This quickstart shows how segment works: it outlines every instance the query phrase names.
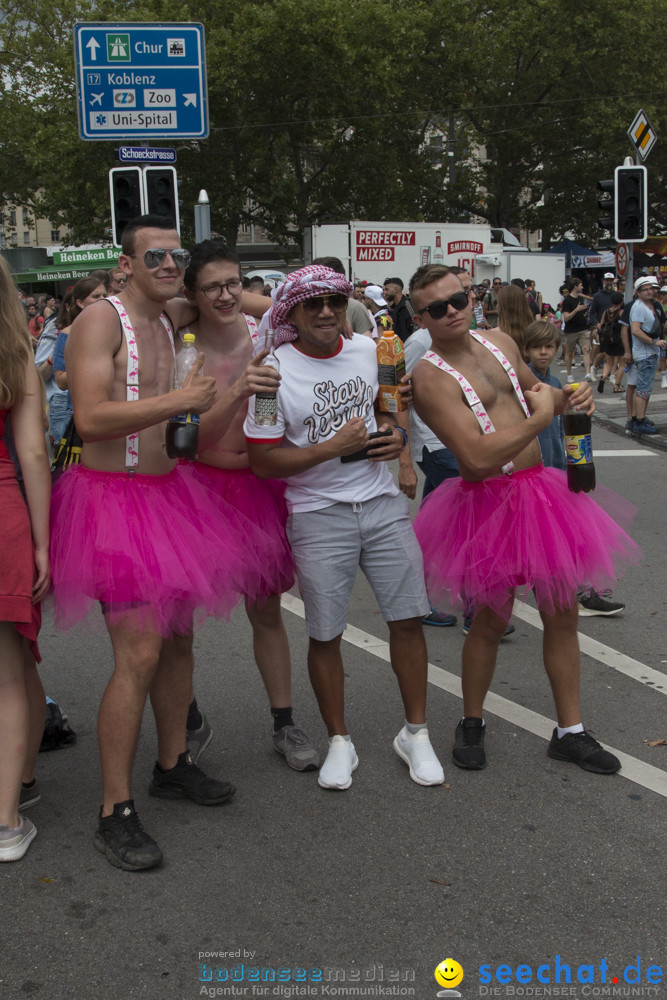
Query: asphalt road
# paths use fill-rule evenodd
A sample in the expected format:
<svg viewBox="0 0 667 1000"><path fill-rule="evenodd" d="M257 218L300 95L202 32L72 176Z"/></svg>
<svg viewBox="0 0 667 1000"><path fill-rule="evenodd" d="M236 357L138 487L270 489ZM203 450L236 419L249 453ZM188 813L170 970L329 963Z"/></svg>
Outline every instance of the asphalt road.
<svg viewBox="0 0 667 1000"><path fill-rule="evenodd" d="M429 722L432 741L446 766L447 784L425 789L413 783L390 745L403 720L397 690L385 653L386 629L363 577L356 583L346 644L348 724L361 760L350 791L329 793L318 788L315 774L291 772L271 746L268 706L251 653L250 629L241 610L229 625L209 623L196 638L197 694L214 727L214 741L199 762L211 773L222 773L239 786L233 803L214 809L147 797L155 746L153 721L147 711L135 767L137 809L166 854L162 869L131 874L112 869L91 844L101 794L94 717L112 662L104 633L56 634L47 615L42 635L45 687L65 708L80 739L75 747L39 756L42 802L30 812L40 833L22 863L1 866L0 997L87 1000L189 1000L198 996L286 997L437 996L434 968L450 956L463 966L462 998L515 995L600 995L602 959L624 995L626 969L640 961L638 995L656 996L656 965L665 971L665 822L667 799L667 746L650 747L645 740L665 740L667 535L664 524L667 454L598 428L595 437L597 479L638 505L633 535L645 550L641 567L630 571L614 595L628 604L625 614L615 619L580 618L580 631L588 640L582 663L584 720L603 742L624 754L622 774L603 778L548 759L546 747L553 723L551 698L541 663L541 639L530 604L516 607L516 635L502 644L487 717L489 767L483 772L462 772L450 764L451 739L460 714L458 675L463 638L460 629L426 629L430 663ZM284 614L292 647L296 718L324 748L325 735L305 672L306 638L297 594L292 594ZM518 986L517 965L529 966L530 985ZM557 967L569 964L572 982Z"/></svg>

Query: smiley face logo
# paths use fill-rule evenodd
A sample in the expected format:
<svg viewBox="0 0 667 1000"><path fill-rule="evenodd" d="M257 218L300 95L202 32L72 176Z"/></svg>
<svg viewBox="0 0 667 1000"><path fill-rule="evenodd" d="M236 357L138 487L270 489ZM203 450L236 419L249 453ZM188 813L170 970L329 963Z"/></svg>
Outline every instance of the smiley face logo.
<svg viewBox="0 0 667 1000"><path fill-rule="evenodd" d="M447 989L453 989L459 985L463 979L464 973L462 966L455 960L451 958L445 958L435 969L434 976L438 984Z"/></svg>

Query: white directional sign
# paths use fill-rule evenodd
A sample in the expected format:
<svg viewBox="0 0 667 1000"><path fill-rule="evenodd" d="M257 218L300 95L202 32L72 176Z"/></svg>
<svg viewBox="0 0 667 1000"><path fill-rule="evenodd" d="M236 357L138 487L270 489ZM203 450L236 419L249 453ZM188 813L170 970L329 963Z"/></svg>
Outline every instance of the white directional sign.
<svg viewBox="0 0 667 1000"><path fill-rule="evenodd" d="M95 22L76 24L75 29L75 58L79 116L79 132L82 140L175 138L205 138L209 132L204 28L201 24L181 23L123 23Z"/></svg>

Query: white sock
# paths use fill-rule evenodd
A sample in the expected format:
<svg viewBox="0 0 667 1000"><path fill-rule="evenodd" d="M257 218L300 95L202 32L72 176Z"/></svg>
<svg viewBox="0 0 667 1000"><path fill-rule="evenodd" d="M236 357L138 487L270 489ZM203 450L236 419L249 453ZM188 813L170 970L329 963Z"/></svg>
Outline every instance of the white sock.
<svg viewBox="0 0 667 1000"><path fill-rule="evenodd" d="M426 730L427 728L426 723L420 724L411 724L406 719L405 723L405 727L412 735L417 734L421 729Z"/></svg>
<svg viewBox="0 0 667 1000"><path fill-rule="evenodd" d="M558 739L562 739L565 735L569 733L576 734L584 732L584 727L582 723L579 723L569 727L563 727L557 726L557 733Z"/></svg>

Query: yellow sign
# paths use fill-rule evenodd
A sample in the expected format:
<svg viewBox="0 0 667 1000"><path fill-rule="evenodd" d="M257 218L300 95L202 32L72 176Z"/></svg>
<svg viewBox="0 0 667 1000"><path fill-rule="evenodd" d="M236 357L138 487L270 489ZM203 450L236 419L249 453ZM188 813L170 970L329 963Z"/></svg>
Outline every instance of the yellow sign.
<svg viewBox="0 0 667 1000"><path fill-rule="evenodd" d="M647 158L657 139L657 135L650 123L645 112L641 108L627 133L631 141L642 161Z"/></svg>

